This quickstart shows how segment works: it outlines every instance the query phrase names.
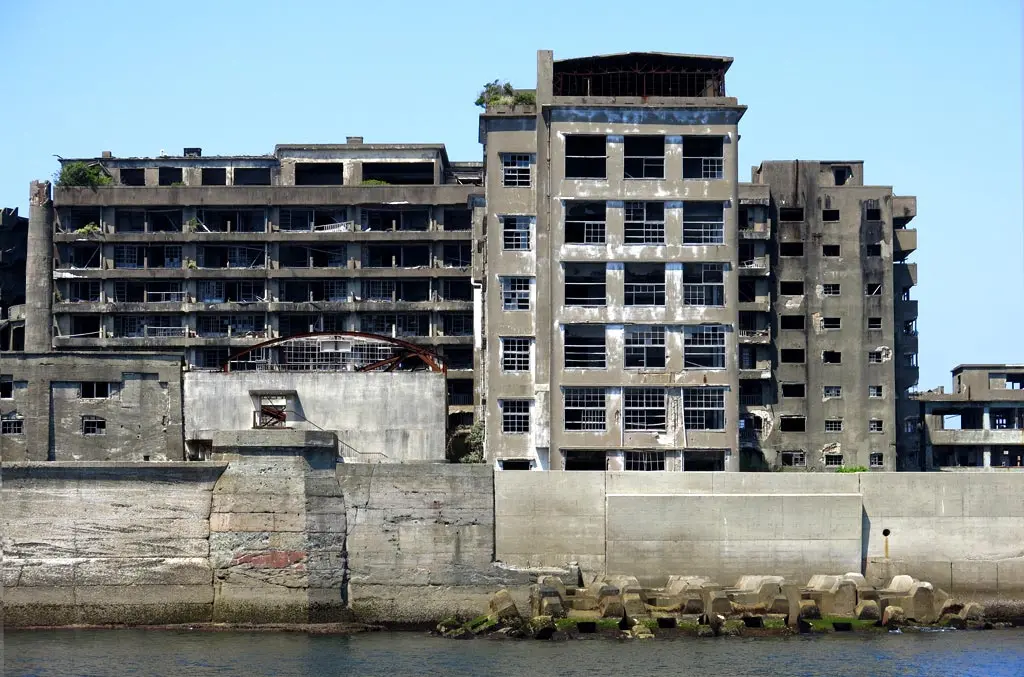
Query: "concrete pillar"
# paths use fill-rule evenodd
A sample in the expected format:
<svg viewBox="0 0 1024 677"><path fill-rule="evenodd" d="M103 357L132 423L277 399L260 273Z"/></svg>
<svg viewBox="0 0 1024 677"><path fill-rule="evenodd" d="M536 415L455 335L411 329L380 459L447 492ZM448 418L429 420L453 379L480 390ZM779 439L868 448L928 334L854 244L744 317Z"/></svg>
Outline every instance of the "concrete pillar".
<svg viewBox="0 0 1024 677"><path fill-rule="evenodd" d="M983 410L983 430L990 430L991 426L990 407L986 405Z"/></svg>
<svg viewBox="0 0 1024 677"><path fill-rule="evenodd" d="M47 181L32 181L30 191L30 212L27 245L26 268L27 273L26 286L25 351L43 353L52 350L53 254L52 236L54 225L54 210L51 195L51 184Z"/></svg>
<svg viewBox="0 0 1024 677"><path fill-rule="evenodd" d="M991 468L991 447L987 445L983 447L983 468Z"/></svg>

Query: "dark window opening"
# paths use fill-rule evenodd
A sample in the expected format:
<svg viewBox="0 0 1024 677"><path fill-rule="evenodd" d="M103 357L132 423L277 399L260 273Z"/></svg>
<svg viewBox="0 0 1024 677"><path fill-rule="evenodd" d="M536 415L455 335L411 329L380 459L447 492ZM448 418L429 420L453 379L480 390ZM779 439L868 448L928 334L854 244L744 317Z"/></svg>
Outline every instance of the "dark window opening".
<svg viewBox="0 0 1024 677"><path fill-rule="evenodd" d="M264 232L266 228L266 215L263 209L245 210L225 210L203 209L197 213L197 223L192 223L194 232Z"/></svg>
<svg viewBox="0 0 1024 677"><path fill-rule="evenodd" d="M824 222L836 222L840 220L840 211L837 209L825 209L822 213L822 218Z"/></svg>
<svg viewBox="0 0 1024 677"><path fill-rule="evenodd" d="M865 294L869 296L876 296L881 295L882 291L882 283L867 283L865 286Z"/></svg>
<svg viewBox="0 0 1024 677"><path fill-rule="evenodd" d="M606 306L606 264L567 264L565 266L565 304L569 306Z"/></svg>
<svg viewBox="0 0 1024 677"><path fill-rule="evenodd" d="M575 178L584 179L606 179L606 165L607 161L606 148L606 137L602 135L568 135L565 142L565 177L571 179Z"/></svg>
<svg viewBox="0 0 1024 677"><path fill-rule="evenodd" d="M396 185L429 185L434 184L434 164L430 162L362 162L362 180L364 184L368 182L381 183Z"/></svg>
<svg viewBox="0 0 1024 677"><path fill-rule="evenodd" d="M805 384L801 383L783 383L781 386L781 393L784 398L805 398Z"/></svg>
<svg viewBox="0 0 1024 677"><path fill-rule="evenodd" d="M362 209L361 214L361 221L364 230L385 231L403 230L408 231L427 231L430 223L430 213L429 209L390 210L386 209Z"/></svg>
<svg viewBox="0 0 1024 677"><path fill-rule="evenodd" d="M625 329L625 344L624 355L626 368L661 369L666 366L666 349L665 326L647 326L627 325Z"/></svg>
<svg viewBox="0 0 1024 677"><path fill-rule="evenodd" d="M160 186L164 186L179 185L183 183L183 175L182 168L178 167L160 167L158 170L158 182Z"/></svg>
<svg viewBox="0 0 1024 677"><path fill-rule="evenodd" d="M80 388L79 397L85 399L105 399L110 397L111 393L110 382L101 382L85 381L80 383Z"/></svg>
<svg viewBox="0 0 1024 677"><path fill-rule="evenodd" d="M661 136L626 135L624 139L624 177L628 179L662 179L665 175L665 138Z"/></svg>
<svg viewBox="0 0 1024 677"><path fill-rule="evenodd" d="M802 222L804 219L804 212L803 208L797 207L781 207L778 211L780 221L791 222Z"/></svg>
<svg viewBox="0 0 1024 677"><path fill-rule="evenodd" d="M532 461L525 459L505 459L500 461L501 469L504 470L531 470L532 466Z"/></svg>
<svg viewBox="0 0 1024 677"><path fill-rule="evenodd" d="M866 255L870 257L880 257L882 254L881 248L881 244L867 244L866 247Z"/></svg>
<svg viewBox="0 0 1024 677"><path fill-rule="evenodd" d="M453 244L444 244L442 248L442 265L446 267L459 267L464 268L471 265L472 248L470 244L466 243L455 243ZM422 247L427 253L422 264L414 264L417 265L429 265L429 248Z"/></svg>
<svg viewBox="0 0 1024 677"><path fill-rule="evenodd" d="M568 369L606 369L606 334L604 325L566 325L564 329L564 367Z"/></svg>
<svg viewBox="0 0 1024 677"><path fill-rule="evenodd" d="M0 399L13 399L14 384L12 376L2 376L0 379Z"/></svg>
<svg viewBox="0 0 1024 677"><path fill-rule="evenodd" d="M624 282L625 306L664 306L666 289L665 268L664 264L656 263L625 263L624 268Z"/></svg>
<svg viewBox="0 0 1024 677"><path fill-rule="evenodd" d="M850 167L846 166L834 166L832 169L834 180L836 186L844 186L852 177L852 171Z"/></svg>
<svg viewBox="0 0 1024 677"><path fill-rule="evenodd" d="M784 416L780 418L779 428L781 432L806 432L806 418L802 416Z"/></svg>
<svg viewBox="0 0 1024 677"><path fill-rule="evenodd" d="M295 186L310 185L343 185L343 164L339 163L295 163Z"/></svg>
<svg viewBox="0 0 1024 677"><path fill-rule="evenodd" d="M226 168L203 168L201 171L201 179L202 185L226 185L227 181L227 173Z"/></svg>
<svg viewBox="0 0 1024 677"><path fill-rule="evenodd" d="M470 379L449 379L447 382L447 388L448 404L458 406L473 405L474 392L473 381Z"/></svg>
<svg viewBox="0 0 1024 677"><path fill-rule="evenodd" d="M182 232L182 212L179 208L178 210L155 210L147 212L148 228L149 232Z"/></svg>
<svg viewBox="0 0 1024 677"><path fill-rule="evenodd" d="M687 472L707 472L720 471L724 470L724 452L719 450L683 450L683 469Z"/></svg>
<svg viewBox="0 0 1024 677"><path fill-rule="evenodd" d="M604 244L606 236L606 202L592 202L570 201L565 203L565 242L571 244Z"/></svg>
<svg viewBox="0 0 1024 677"><path fill-rule="evenodd" d="M472 229L472 211L468 209L444 209L444 231L467 231Z"/></svg>
<svg viewBox="0 0 1024 677"><path fill-rule="evenodd" d="M756 302L757 298L756 287L757 289L756 280L748 277L739 278L738 287L739 302Z"/></svg>
<svg viewBox="0 0 1024 677"><path fill-rule="evenodd" d="M805 363L805 351L802 349L780 349L780 363L796 364Z"/></svg>
<svg viewBox="0 0 1024 677"><path fill-rule="evenodd" d="M722 178L724 171L724 162L723 155L724 141L723 137L713 136L688 136L683 138L683 178L709 180ZM741 225L746 223L741 221Z"/></svg>
<svg viewBox="0 0 1024 677"><path fill-rule="evenodd" d="M840 257L840 245L822 245L822 255L825 257Z"/></svg>
<svg viewBox="0 0 1024 677"><path fill-rule="evenodd" d="M89 229L100 227L102 221L101 208L74 208L76 209L61 210L60 217L61 230L64 232L73 232L91 226L93 227Z"/></svg>
<svg viewBox="0 0 1024 677"><path fill-rule="evenodd" d="M363 251L363 257L362 266L370 268L413 267L426 267L430 265L430 247L426 245L365 245ZM449 252L450 245L445 245L444 252L447 261L450 253L454 257L450 260L455 260L460 252L456 251ZM469 245L465 245L467 261L464 265L468 265ZM460 245L454 245L457 249Z"/></svg>
<svg viewBox="0 0 1024 677"><path fill-rule="evenodd" d="M781 465L785 467L806 467L806 454L802 451L784 451L780 453Z"/></svg>
<svg viewBox="0 0 1024 677"><path fill-rule="evenodd" d="M780 281L780 295L789 295L798 296L804 294L804 283L801 281Z"/></svg>
<svg viewBox="0 0 1024 677"><path fill-rule="evenodd" d="M445 346L443 352L443 358L448 369L456 370L463 369L473 369L474 363L474 352L472 346Z"/></svg>
<svg viewBox="0 0 1024 677"><path fill-rule="evenodd" d="M865 215L866 220L871 221L882 221L882 214L881 209L877 208L867 208Z"/></svg>
<svg viewBox="0 0 1024 677"><path fill-rule="evenodd" d="M441 283L441 289L440 300L449 301L471 301L473 296L471 285L469 279L443 279ZM421 298L415 299L423 301L429 300L429 283L423 282L426 286Z"/></svg>
<svg viewBox="0 0 1024 677"><path fill-rule="evenodd" d="M882 317L868 317L868 330L877 330L882 329Z"/></svg>
<svg viewBox="0 0 1024 677"><path fill-rule="evenodd" d="M606 457L604 451L587 451L567 450L563 452L566 471L606 471Z"/></svg>
<svg viewBox="0 0 1024 677"><path fill-rule="evenodd" d="M236 168L233 173L233 185L271 185L271 172L270 168Z"/></svg>
<svg viewBox="0 0 1024 677"><path fill-rule="evenodd" d="M725 95L725 74L723 65L719 62L702 60L695 57L682 58L672 55L628 53L619 55L586 57L553 62L552 89L554 96L635 97L719 97Z"/></svg>
<svg viewBox="0 0 1024 677"><path fill-rule="evenodd" d="M821 319L821 325L822 329L827 330L837 330L841 328L841 318L837 317L826 317Z"/></svg>
<svg viewBox="0 0 1024 677"><path fill-rule="evenodd" d="M70 330L71 335L77 338L94 338L99 336L101 323L101 319L99 315L71 315Z"/></svg>
<svg viewBox="0 0 1024 677"><path fill-rule="evenodd" d="M119 173L121 185L130 186L145 186L145 170L140 168L122 168Z"/></svg>
<svg viewBox="0 0 1024 677"><path fill-rule="evenodd" d="M841 351L823 351L822 356L822 362L826 364L842 364L842 355Z"/></svg>
<svg viewBox="0 0 1024 677"><path fill-rule="evenodd" d="M782 257L799 257L804 255L804 248L802 242L781 242L779 245L779 255Z"/></svg>
<svg viewBox="0 0 1024 677"><path fill-rule="evenodd" d="M805 327L805 315L780 315L780 329L785 330L803 330Z"/></svg>

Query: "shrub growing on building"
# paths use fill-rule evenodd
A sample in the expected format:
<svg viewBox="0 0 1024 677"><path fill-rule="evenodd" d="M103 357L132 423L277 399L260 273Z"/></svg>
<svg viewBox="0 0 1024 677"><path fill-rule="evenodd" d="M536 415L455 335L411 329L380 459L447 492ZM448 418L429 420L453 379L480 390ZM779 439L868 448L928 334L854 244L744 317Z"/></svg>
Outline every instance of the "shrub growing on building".
<svg viewBox="0 0 1024 677"><path fill-rule="evenodd" d="M110 185L113 181L98 164L88 164L84 162L77 161L64 164L56 176L56 185L63 187L76 186L93 187Z"/></svg>

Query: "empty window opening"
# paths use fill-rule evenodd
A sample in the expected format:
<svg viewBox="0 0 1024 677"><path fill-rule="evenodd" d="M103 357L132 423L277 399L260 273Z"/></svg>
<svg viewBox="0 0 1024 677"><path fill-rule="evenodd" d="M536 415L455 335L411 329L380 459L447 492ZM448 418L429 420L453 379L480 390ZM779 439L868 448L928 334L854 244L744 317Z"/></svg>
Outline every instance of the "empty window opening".
<svg viewBox="0 0 1024 677"><path fill-rule="evenodd" d="M740 404L744 406L760 406L767 403L766 392L760 381L742 380L739 383L739 396Z"/></svg>
<svg viewBox="0 0 1024 677"><path fill-rule="evenodd" d="M877 296L881 295L882 291L882 283L867 283L865 286L865 294L868 296Z"/></svg>
<svg viewBox="0 0 1024 677"><path fill-rule="evenodd" d="M847 166L833 166L832 170L835 186L844 186L851 179L853 174L851 168Z"/></svg>
<svg viewBox="0 0 1024 677"><path fill-rule="evenodd" d="M440 289L440 299L447 301L471 301L473 297L472 287L469 280L465 279L442 279ZM428 285L427 292L429 295L429 282L424 283ZM429 300L425 298L421 300Z"/></svg>
<svg viewBox="0 0 1024 677"><path fill-rule="evenodd" d="M474 322L472 313L455 313L442 313L442 329L445 336L472 336L474 331Z"/></svg>
<svg viewBox="0 0 1024 677"><path fill-rule="evenodd" d="M798 296L804 294L804 285L803 281L783 281L785 280L779 282L780 295L787 295Z"/></svg>
<svg viewBox="0 0 1024 677"><path fill-rule="evenodd" d="M683 450L683 469L688 472L710 472L715 471L719 472L724 470L724 460L726 452L722 450L699 449L697 450Z"/></svg>
<svg viewBox="0 0 1024 677"><path fill-rule="evenodd" d="M566 244L604 244L606 239L606 202L567 201L565 205L565 224L564 229Z"/></svg>
<svg viewBox="0 0 1024 677"><path fill-rule="evenodd" d="M725 368L726 336L726 327L719 325L698 325L683 327L684 349L684 368L719 369Z"/></svg>
<svg viewBox="0 0 1024 677"><path fill-rule="evenodd" d="M837 283L828 283L822 285L823 292L823 296L840 296L841 290L841 286Z"/></svg>
<svg viewBox="0 0 1024 677"><path fill-rule="evenodd" d="M836 245L822 245L822 255L825 257L840 257L840 245Z"/></svg>
<svg viewBox="0 0 1024 677"><path fill-rule="evenodd" d="M502 371L509 372L526 372L530 370L531 339L520 337L505 337L501 339L501 346L502 352L501 359Z"/></svg>
<svg viewBox="0 0 1024 677"><path fill-rule="evenodd" d="M361 209L361 223L363 230L380 231L428 231L431 221L429 209L365 209ZM318 229L314 225L314 230Z"/></svg>
<svg viewBox="0 0 1024 677"><path fill-rule="evenodd" d="M822 220L825 222L838 222L840 219L840 211L837 209L826 209L822 211Z"/></svg>
<svg viewBox="0 0 1024 677"><path fill-rule="evenodd" d="M606 306L606 284L607 270L605 264L575 264L565 263L565 305L570 306Z"/></svg>
<svg viewBox="0 0 1024 677"><path fill-rule="evenodd" d="M0 376L0 399L13 399L14 385L13 377L9 375Z"/></svg>
<svg viewBox="0 0 1024 677"><path fill-rule="evenodd" d="M624 409L624 431L664 431L666 427L666 391L662 388L623 388Z"/></svg>
<svg viewBox="0 0 1024 677"><path fill-rule="evenodd" d="M689 306L725 306L724 263L703 263L691 264L684 264L683 277L683 304Z"/></svg>
<svg viewBox="0 0 1024 677"><path fill-rule="evenodd" d="M841 351L822 351L822 362L826 364L841 364L842 360L842 355Z"/></svg>
<svg viewBox="0 0 1024 677"><path fill-rule="evenodd" d="M100 335L101 319L99 315L71 315L70 326L70 337L75 338L94 338Z"/></svg>
<svg viewBox="0 0 1024 677"><path fill-rule="evenodd" d="M867 244L865 250L866 248L866 255L870 257L880 257L882 254L882 249L881 244Z"/></svg>
<svg viewBox="0 0 1024 677"><path fill-rule="evenodd" d="M500 280L502 295L502 309L508 311L521 311L530 310L530 296L531 278L527 277L502 277Z"/></svg>
<svg viewBox="0 0 1024 677"><path fill-rule="evenodd" d="M724 205L720 202L708 202L686 201L683 208L683 245L697 245L724 244Z"/></svg>
<svg viewBox="0 0 1024 677"><path fill-rule="evenodd" d="M779 247L779 253L780 257L800 257L804 255L804 247L802 242L780 242Z"/></svg>
<svg viewBox="0 0 1024 677"><path fill-rule="evenodd" d="M59 210L60 222L60 231L65 232L74 232L82 230L88 232L100 227L102 222L102 216L101 209L97 208L77 208L73 209Z"/></svg>
<svg viewBox="0 0 1024 677"><path fill-rule="evenodd" d="M201 182L203 186L216 185L220 185L222 186L227 184L227 172L226 168L201 168Z"/></svg>
<svg viewBox="0 0 1024 677"><path fill-rule="evenodd" d="M784 398L805 398L805 384L801 383L783 383L781 386L781 393Z"/></svg>
<svg viewBox="0 0 1024 677"><path fill-rule="evenodd" d="M524 434L530 432L530 400L520 399L507 399L505 400L499 400L499 406L501 410L502 418L502 432L506 434Z"/></svg>
<svg viewBox="0 0 1024 677"><path fill-rule="evenodd" d="M738 294L740 302L757 302L757 282L755 279L747 277L741 277L738 282Z"/></svg>
<svg viewBox="0 0 1024 677"><path fill-rule="evenodd" d="M565 139L565 177L571 179L606 179L606 165L607 161L606 140L605 135L568 135Z"/></svg>
<svg viewBox="0 0 1024 677"><path fill-rule="evenodd" d="M823 387L823 399L838 399L842 398L842 387L838 385L827 385Z"/></svg>
<svg viewBox="0 0 1024 677"><path fill-rule="evenodd" d="M468 209L453 209L444 209L443 214L444 222L443 226L445 231L468 231L472 229L472 211Z"/></svg>
<svg viewBox="0 0 1024 677"><path fill-rule="evenodd" d="M564 426L566 431L604 431L606 426L606 396L604 388L563 388L564 402Z"/></svg>
<svg viewBox="0 0 1024 677"><path fill-rule="evenodd" d="M445 363L448 368L453 370L466 369L473 369L474 363L474 352L472 346L445 346L442 353Z"/></svg>
<svg viewBox="0 0 1024 677"><path fill-rule="evenodd" d="M866 220L871 221L882 221L882 214L881 209L877 208L867 208L865 211L865 216Z"/></svg>
<svg viewBox="0 0 1024 677"><path fill-rule="evenodd" d="M446 267L468 268L472 262L472 246L468 243L445 243L442 248L442 265ZM414 265L429 265L429 248L424 245L423 249L426 253L426 257L423 263Z"/></svg>
<svg viewBox="0 0 1024 677"><path fill-rule="evenodd" d="M625 348L624 352L626 368L661 369L666 366L665 341L666 332L664 326L644 326L630 325L625 327Z"/></svg>
<svg viewBox="0 0 1024 677"><path fill-rule="evenodd" d="M199 315L197 332L200 337L255 337L262 336L265 330L265 319L263 315Z"/></svg>
<svg viewBox="0 0 1024 677"><path fill-rule="evenodd" d="M800 207L782 207L778 209L779 216L779 220L785 222L802 222L804 219L804 210Z"/></svg>
<svg viewBox="0 0 1024 677"><path fill-rule="evenodd" d="M197 264L199 268L240 268L261 269L265 267L266 257L265 247L225 246L200 246L198 249Z"/></svg>
<svg viewBox="0 0 1024 677"><path fill-rule="evenodd" d="M883 398L883 385L868 385L868 394L869 398Z"/></svg>
<svg viewBox="0 0 1024 677"><path fill-rule="evenodd" d="M783 467L806 467L806 454L802 451L784 451L780 453L780 462Z"/></svg>
<svg viewBox="0 0 1024 677"><path fill-rule="evenodd" d="M146 282L143 293L143 300L147 303L165 303L169 302L178 303L186 302L187 298L184 283L180 281L154 281L150 282Z"/></svg>
<svg viewBox="0 0 1024 677"><path fill-rule="evenodd" d="M682 402L684 413L684 425L686 430L725 430L725 397L726 387L694 387L696 388L682 388Z"/></svg>
<svg viewBox="0 0 1024 677"><path fill-rule="evenodd" d="M602 472L606 470L606 456L604 451L582 450L563 450L564 463L564 470L569 471L598 471Z"/></svg>
<svg viewBox="0 0 1024 677"><path fill-rule="evenodd" d="M805 327L805 315L783 315L779 317L780 329L785 330L803 330Z"/></svg>
<svg viewBox="0 0 1024 677"><path fill-rule="evenodd" d="M841 318L837 317L826 317L821 319L821 328L824 330L837 330L841 329Z"/></svg>
<svg viewBox="0 0 1024 677"><path fill-rule="evenodd" d="M262 209L199 209L195 218L187 223L194 232L266 232L266 212ZM282 218L289 210L282 209Z"/></svg>
<svg viewBox="0 0 1024 677"><path fill-rule="evenodd" d="M665 244L665 215L663 202L649 202L627 201L624 205L624 244L655 245Z"/></svg>
<svg viewBox="0 0 1024 677"><path fill-rule="evenodd" d="M507 187L531 187L531 172L532 154L520 153L502 153L501 157L503 173L503 185Z"/></svg>
<svg viewBox="0 0 1024 677"><path fill-rule="evenodd" d="M661 451L624 451L624 470L629 471L663 471L666 469L665 462L665 452Z"/></svg>
<svg viewBox="0 0 1024 677"><path fill-rule="evenodd" d="M503 246L504 250L527 250L531 249L531 217L527 216L515 216L507 215L501 217L503 233Z"/></svg>
<svg viewBox="0 0 1024 677"><path fill-rule="evenodd" d="M396 314L368 314L360 317L360 330L365 332L388 336L400 336L412 337L429 335L430 321L429 313L398 313ZM322 329L313 329L308 331L316 331Z"/></svg>
<svg viewBox="0 0 1024 677"><path fill-rule="evenodd" d="M740 369L758 369L757 360L757 346L747 345L739 345L739 355Z"/></svg>
<svg viewBox="0 0 1024 677"><path fill-rule="evenodd" d="M160 167L158 170L158 182L160 186L183 185L183 175L182 168L178 167Z"/></svg>
<svg viewBox="0 0 1024 677"><path fill-rule="evenodd" d="M868 317L868 330L878 330L882 329L882 317Z"/></svg>
<svg viewBox="0 0 1024 677"><path fill-rule="evenodd" d="M717 136L686 136L683 140L683 179L715 180L723 178L724 172L724 161L723 157L724 141L723 137Z"/></svg>
<svg viewBox="0 0 1024 677"><path fill-rule="evenodd" d="M841 467L844 465L843 454L824 454L824 465L827 467Z"/></svg>
<svg viewBox="0 0 1024 677"><path fill-rule="evenodd" d="M829 433L839 433L843 431L843 421L840 417L835 419L826 419L824 422L824 432Z"/></svg>
<svg viewBox="0 0 1024 677"><path fill-rule="evenodd" d="M532 461L528 459L506 459L498 461L502 470L524 470L528 471L532 469Z"/></svg>
<svg viewBox="0 0 1024 677"><path fill-rule="evenodd" d="M870 467L875 468L880 468L884 466L884 457L883 453L879 452L872 452L869 457L869 461Z"/></svg>
<svg viewBox="0 0 1024 677"><path fill-rule="evenodd" d="M605 325L566 325L564 329L564 367L568 369L606 369L606 336Z"/></svg>
<svg viewBox="0 0 1024 677"><path fill-rule="evenodd" d="M106 421L102 418L94 416L82 416L82 433L85 435L105 435L106 431Z"/></svg>
<svg viewBox="0 0 1024 677"><path fill-rule="evenodd" d="M664 264L642 263L626 263L624 267L624 282L625 306L664 306L666 289Z"/></svg>
<svg viewBox="0 0 1024 677"><path fill-rule="evenodd" d="M884 432L884 425L882 419L870 419L869 422L869 432L876 433L880 433Z"/></svg>
<svg viewBox="0 0 1024 677"><path fill-rule="evenodd" d="M803 416L782 416L779 420L779 430L782 432L806 432L806 418Z"/></svg>
<svg viewBox="0 0 1024 677"><path fill-rule="evenodd" d="M114 285L112 299L115 303L125 303L144 302L145 296L145 283L134 280L115 280Z"/></svg>
<svg viewBox="0 0 1024 677"><path fill-rule="evenodd" d="M236 168L233 172L233 185L271 185L271 172L270 168Z"/></svg>
<svg viewBox="0 0 1024 677"><path fill-rule="evenodd" d="M145 170L141 168L122 168L119 172L120 184L126 186L145 186Z"/></svg>
<svg viewBox="0 0 1024 677"><path fill-rule="evenodd" d="M652 136L628 135L624 138L624 179L661 179L665 177L665 136Z"/></svg>
<svg viewBox="0 0 1024 677"><path fill-rule="evenodd" d="M805 362L805 351L802 349L780 349L780 362L782 363L797 364Z"/></svg>
<svg viewBox="0 0 1024 677"><path fill-rule="evenodd" d="M364 245L362 266L368 268L417 267L429 267L431 258L429 245ZM329 250L325 249L320 251L330 252L325 263L332 263L332 258L336 267L344 267L347 263L347 249L343 247L337 250ZM457 256L461 253L457 250L450 251L445 248L443 253ZM284 250L282 246L282 260ZM466 245L467 251L470 246Z"/></svg>
<svg viewBox="0 0 1024 677"><path fill-rule="evenodd" d="M119 209L115 211L115 232L120 233L136 233L145 231L146 216L146 212L142 210L123 210Z"/></svg>
<svg viewBox="0 0 1024 677"><path fill-rule="evenodd" d="M178 209L176 210L151 210L146 212L147 228L149 232L181 232L183 223L182 218L182 211Z"/></svg>
<svg viewBox="0 0 1024 677"><path fill-rule="evenodd" d="M868 351L868 362L872 364L878 364L882 363L882 355L881 351Z"/></svg>
<svg viewBox="0 0 1024 677"><path fill-rule="evenodd" d="M101 281L97 280L74 280L68 286L68 292L67 301L72 302L99 302L101 299Z"/></svg>
<svg viewBox="0 0 1024 677"><path fill-rule="evenodd" d="M343 164L339 163L295 163L295 186L312 185L343 185Z"/></svg>
<svg viewBox="0 0 1024 677"><path fill-rule="evenodd" d="M434 174L435 165L431 162L362 162L362 180L364 184L368 182L396 185L430 185L435 183Z"/></svg>

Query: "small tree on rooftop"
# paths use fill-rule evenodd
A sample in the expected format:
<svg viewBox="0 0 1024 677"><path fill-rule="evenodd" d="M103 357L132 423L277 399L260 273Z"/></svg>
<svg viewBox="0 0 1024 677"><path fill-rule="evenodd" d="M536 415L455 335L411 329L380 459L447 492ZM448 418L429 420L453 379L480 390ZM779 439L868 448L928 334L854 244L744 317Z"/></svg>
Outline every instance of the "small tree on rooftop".
<svg viewBox="0 0 1024 677"><path fill-rule="evenodd" d="M475 105L485 108L489 105L504 104L510 104L514 102L515 96L515 91L511 84L507 82L502 82L497 79L484 85L475 103Z"/></svg>
<svg viewBox="0 0 1024 677"><path fill-rule="evenodd" d="M79 161L65 163L55 177L56 185L61 187L78 186L93 187L110 185L113 181L98 164L89 164Z"/></svg>

